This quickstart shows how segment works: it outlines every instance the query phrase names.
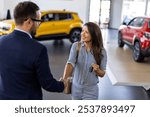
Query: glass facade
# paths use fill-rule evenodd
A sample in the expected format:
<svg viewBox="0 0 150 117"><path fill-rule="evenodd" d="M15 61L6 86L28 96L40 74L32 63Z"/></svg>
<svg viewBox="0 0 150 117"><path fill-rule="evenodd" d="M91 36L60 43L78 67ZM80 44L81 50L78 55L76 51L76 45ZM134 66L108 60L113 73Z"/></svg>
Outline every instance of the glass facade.
<svg viewBox="0 0 150 117"><path fill-rule="evenodd" d="M138 16L142 16L146 15L150 16L150 0L124 0L123 3L122 18L123 19L127 18L127 17L131 19L133 17Z"/></svg>
<svg viewBox="0 0 150 117"><path fill-rule="evenodd" d="M90 14L89 21L95 22L100 25L100 24L107 23L109 22L110 14L110 0L91 0L90 3Z"/></svg>
<svg viewBox="0 0 150 117"><path fill-rule="evenodd" d="M148 0L147 12L147 16L150 16L150 0Z"/></svg>

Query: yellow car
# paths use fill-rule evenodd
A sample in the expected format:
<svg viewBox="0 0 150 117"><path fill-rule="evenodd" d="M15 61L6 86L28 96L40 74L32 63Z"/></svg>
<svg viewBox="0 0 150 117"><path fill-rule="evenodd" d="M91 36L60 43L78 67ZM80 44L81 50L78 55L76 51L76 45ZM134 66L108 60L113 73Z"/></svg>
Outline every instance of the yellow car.
<svg viewBox="0 0 150 117"><path fill-rule="evenodd" d="M15 26L15 24L13 20L3 20L5 21L0 21L0 36L3 35L9 34L10 33L14 30Z"/></svg>
<svg viewBox="0 0 150 117"><path fill-rule="evenodd" d="M47 11L41 11L42 17L41 16L42 22L38 28L35 35L34 36L37 40L54 39L58 39L69 38L69 39L72 43L77 41L80 40L80 35L82 26L82 22L77 13L75 12L68 11L64 10L51 10ZM1 31L2 34L0 34L1 35L7 34L13 31L11 30L15 28L14 27L13 24L12 26L7 26L10 27L5 29L8 31ZM10 23L14 24L13 21ZM9 21L8 24L6 25L9 25ZM6 23L8 21L7 19Z"/></svg>

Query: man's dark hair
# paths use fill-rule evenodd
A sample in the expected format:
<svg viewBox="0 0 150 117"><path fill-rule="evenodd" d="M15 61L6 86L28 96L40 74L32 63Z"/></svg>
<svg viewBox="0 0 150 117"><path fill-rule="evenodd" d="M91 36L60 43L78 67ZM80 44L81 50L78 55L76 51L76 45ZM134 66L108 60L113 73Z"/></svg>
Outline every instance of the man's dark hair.
<svg viewBox="0 0 150 117"><path fill-rule="evenodd" d="M39 9L39 7L34 3L30 1L23 1L25 2L21 2L15 7L14 11L14 15L15 23L19 25L23 24L24 21L28 18L36 18L36 13Z"/></svg>

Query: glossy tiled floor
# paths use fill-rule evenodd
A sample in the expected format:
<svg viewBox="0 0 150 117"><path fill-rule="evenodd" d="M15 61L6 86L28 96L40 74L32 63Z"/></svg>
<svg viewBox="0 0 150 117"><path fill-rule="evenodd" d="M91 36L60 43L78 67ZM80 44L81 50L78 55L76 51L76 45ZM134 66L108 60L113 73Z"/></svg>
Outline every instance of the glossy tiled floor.
<svg viewBox="0 0 150 117"><path fill-rule="evenodd" d="M105 75L106 76L102 79L100 79L99 86L99 99L102 100L145 100L149 99L149 98L143 87L139 86L131 86L132 85L131 83L129 87L128 84L122 84L122 80L121 81L116 80L116 74L115 76L112 70L111 71L111 75L110 73ZM40 43L44 44L47 47L49 56L49 62L51 70L51 71L56 79L58 79L62 76L64 67L68 57L71 45L71 44L66 38L66 40L55 42L57 41L44 41ZM117 31L115 30L108 30L104 29L103 32L104 42L106 49L111 50L111 43L114 43L112 47L115 48L116 48L115 43L117 42L115 42L117 38ZM62 93L51 93L43 90L44 98L46 100L70 100L71 98L71 96L70 95L66 95ZM110 57L108 62L112 68L113 64L115 67L115 69L120 69L120 66L121 68L123 64L117 62L115 58L112 58L113 56L114 55L118 53L114 48L114 53L108 52L108 57ZM127 65L127 66L131 66L130 62L134 62L132 60L132 56L127 56L127 59L124 58L126 58L122 53L121 55L128 64ZM130 80L127 75L126 77L123 72L119 72L119 75L120 79L127 79L126 80L126 81ZM122 51L129 51L130 54L131 52L131 50L129 48L125 47L125 50ZM146 66L149 66L149 62L145 62ZM111 61L110 63L111 57L113 61L111 66ZM136 71L137 68L136 66L134 70ZM125 68L123 68L127 71L129 70ZM147 82L146 80L143 82ZM111 56L109 55L112 54Z"/></svg>

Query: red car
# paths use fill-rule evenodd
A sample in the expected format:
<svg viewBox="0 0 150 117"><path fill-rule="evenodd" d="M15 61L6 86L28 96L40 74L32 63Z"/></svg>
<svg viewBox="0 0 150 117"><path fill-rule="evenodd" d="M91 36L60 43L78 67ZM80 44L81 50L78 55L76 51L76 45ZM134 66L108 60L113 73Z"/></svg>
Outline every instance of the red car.
<svg viewBox="0 0 150 117"><path fill-rule="evenodd" d="M133 56L134 60L138 62L142 62L146 56L147 57L150 56L150 17L137 17L133 18L127 25L124 21L123 25L121 25L118 31L118 43L119 47L123 47L124 45L125 44L130 45L128 46L132 47L133 51Z"/></svg>

